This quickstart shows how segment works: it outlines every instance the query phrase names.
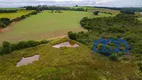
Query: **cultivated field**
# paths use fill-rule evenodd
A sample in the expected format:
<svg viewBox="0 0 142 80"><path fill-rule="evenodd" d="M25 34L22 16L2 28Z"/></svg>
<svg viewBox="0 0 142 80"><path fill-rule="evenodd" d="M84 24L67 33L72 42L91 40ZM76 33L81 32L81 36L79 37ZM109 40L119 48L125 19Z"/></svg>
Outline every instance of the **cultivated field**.
<svg viewBox="0 0 142 80"><path fill-rule="evenodd" d="M112 15L101 13L97 16L94 16L92 12L86 12L70 11L63 11L63 13L50 13L50 11L44 11L34 16L32 16L14 24L10 26L4 31L0 33L0 42L4 41L6 40L11 42L16 41L14 42L21 40L36 40L50 38L54 37L58 37L66 35L68 31L79 31L83 30L80 25L80 20L84 17L103 17L112 16Z"/></svg>
<svg viewBox="0 0 142 80"><path fill-rule="evenodd" d="M0 13L0 18L8 18L12 19L22 16L20 15L24 15L32 12L32 10L20 10L15 13Z"/></svg>

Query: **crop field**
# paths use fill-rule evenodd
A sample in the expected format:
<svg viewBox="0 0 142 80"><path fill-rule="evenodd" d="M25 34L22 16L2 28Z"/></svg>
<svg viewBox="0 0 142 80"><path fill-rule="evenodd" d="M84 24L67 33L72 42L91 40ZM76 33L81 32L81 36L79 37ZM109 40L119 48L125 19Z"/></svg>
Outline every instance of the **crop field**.
<svg viewBox="0 0 142 80"><path fill-rule="evenodd" d="M44 11L34 16L32 16L21 21L16 23L16 24L9 26L6 30L6 32L1 32L0 35L0 42L5 41L10 41L10 42L22 40L36 40L49 38L58 37L62 36L67 35L68 31L79 31L83 30L80 25L80 20L84 17L91 17L89 18L96 17L100 17L115 16L113 15L112 15L101 13L100 14L96 16L91 12L86 12L70 11L63 11L63 13L50 13L50 11Z"/></svg>
<svg viewBox="0 0 142 80"><path fill-rule="evenodd" d="M24 15L32 12L32 10L20 10L15 13L0 13L0 18L8 18L13 19L17 17L21 17L19 16Z"/></svg>

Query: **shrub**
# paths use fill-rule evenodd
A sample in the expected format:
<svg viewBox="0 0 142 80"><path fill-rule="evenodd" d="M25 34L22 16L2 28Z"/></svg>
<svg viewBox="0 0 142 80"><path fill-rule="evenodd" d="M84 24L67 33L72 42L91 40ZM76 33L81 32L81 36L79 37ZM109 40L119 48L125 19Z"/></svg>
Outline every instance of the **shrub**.
<svg viewBox="0 0 142 80"><path fill-rule="evenodd" d="M6 54L11 52L10 45L10 43L6 41L5 40L2 44L3 49L3 53L7 53Z"/></svg>
<svg viewBox="0 0 142 80"><path fill-rule="evenodd" d="M39 44L45 44L49 42L50 41L44 40L43 40L39 42L41 43Z"/></svg>
<svg viewBox="0 0 142 80"><path fill-rule="evenodd" d="M94 11L93 13L94 15L98 15L99 11Z"/></svg>
<svg viewBox="0 0 142 80"><path fill-rule="evenodd" d="M4 54L3 53L3 49L4 48L0 47L0 55Z"/></svg>
<svg viewBox="0 0 142 80"><path fill-rule="evenodd" d="M76 40L77 38L76 33L72 33L72 31L71 31L69 32L68 33L68 37L71 39Z"/></svg>
<svg viewBox="0 0 142 80"><path fill-rule="evenodd" d="M12 44L10 45L11 51L19 50L18 49L18 48L17 44Z"/></svg>
<svg viewBox="0 0 142 80"><path fill-rule="evenodd" d="M28 46L28 47L32 47L36 46L40 44L38 41L34 41L32 40L27 42Z"/></svg>
<svg viewBox="0 0 142 80"><path fill-rule="evenodd" d="M11 23L11 20L8 18L0 18L0 26L1 28L5 28L7 26Z"/></svg>
<svg viewBox="0 0 142 80"><path fill-rule="evenodd" d="M112 54L108 57L112 60L117 61L118 59L118 55L114 53Z"/></svg>

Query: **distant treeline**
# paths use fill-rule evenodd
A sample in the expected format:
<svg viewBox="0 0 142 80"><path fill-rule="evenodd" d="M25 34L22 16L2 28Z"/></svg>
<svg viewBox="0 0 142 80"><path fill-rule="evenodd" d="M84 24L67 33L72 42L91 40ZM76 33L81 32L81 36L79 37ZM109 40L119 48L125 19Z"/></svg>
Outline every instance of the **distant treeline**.
<svg viewBox="0 0 142 80"><path fill-rule="evenodd" d="M0 18L0 28L4 28L11 24L11 23L15 21L19 21L25 19L26 17L30 17L31 15L35 15L41 12L39 10L35 10L37 11L34 11L30 13L25 15L21 15L21 16L11 20L8 18Z"/></svg>
<svg viewBox="0 0 142 80"><path fill-rule="evenodd" d="M0 10L0 13L14 13L18 11L19 10Z"/></svg>
<svg viewBox="0 0 142 80"><path fill-rule="evenodd" d="M26 6L23 8L26 8L26 10L66 10L79 11L87 11L85 9L81 7L75 8L67 7L53 6Z"/></svg>
<svg viewBox="0 0 142 80"><path fill-rule="evenodd" d="M142 7L124 7L120 8L114 7L94 7L97 8L102 8L114 10L120 10L121 13L130 14L134 14L136 12L142 12Z"/></svg>
<svg viewBox="0 0 142 80"><path fill-rule="evenodd" d="M130 10L136 12L142 12L142 7L123 7L119 8L115 7L94 7L97 8L102 8L114 10Z"/></svg>

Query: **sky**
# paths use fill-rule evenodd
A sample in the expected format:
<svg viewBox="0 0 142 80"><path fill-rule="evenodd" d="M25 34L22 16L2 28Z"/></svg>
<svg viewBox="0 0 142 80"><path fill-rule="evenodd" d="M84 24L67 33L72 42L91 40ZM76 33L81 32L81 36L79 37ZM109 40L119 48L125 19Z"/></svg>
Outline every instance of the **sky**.
<svg viewBox="0 0 142 80"><path fill-rule="evenodd" d="M116 7L142 7L142 0L0 0L0 7L18 7L32 5L32 6L37 5L47 5L51 6L55 5L62 6L72 6L76 5L85 6L101 6Z"/></svg>

